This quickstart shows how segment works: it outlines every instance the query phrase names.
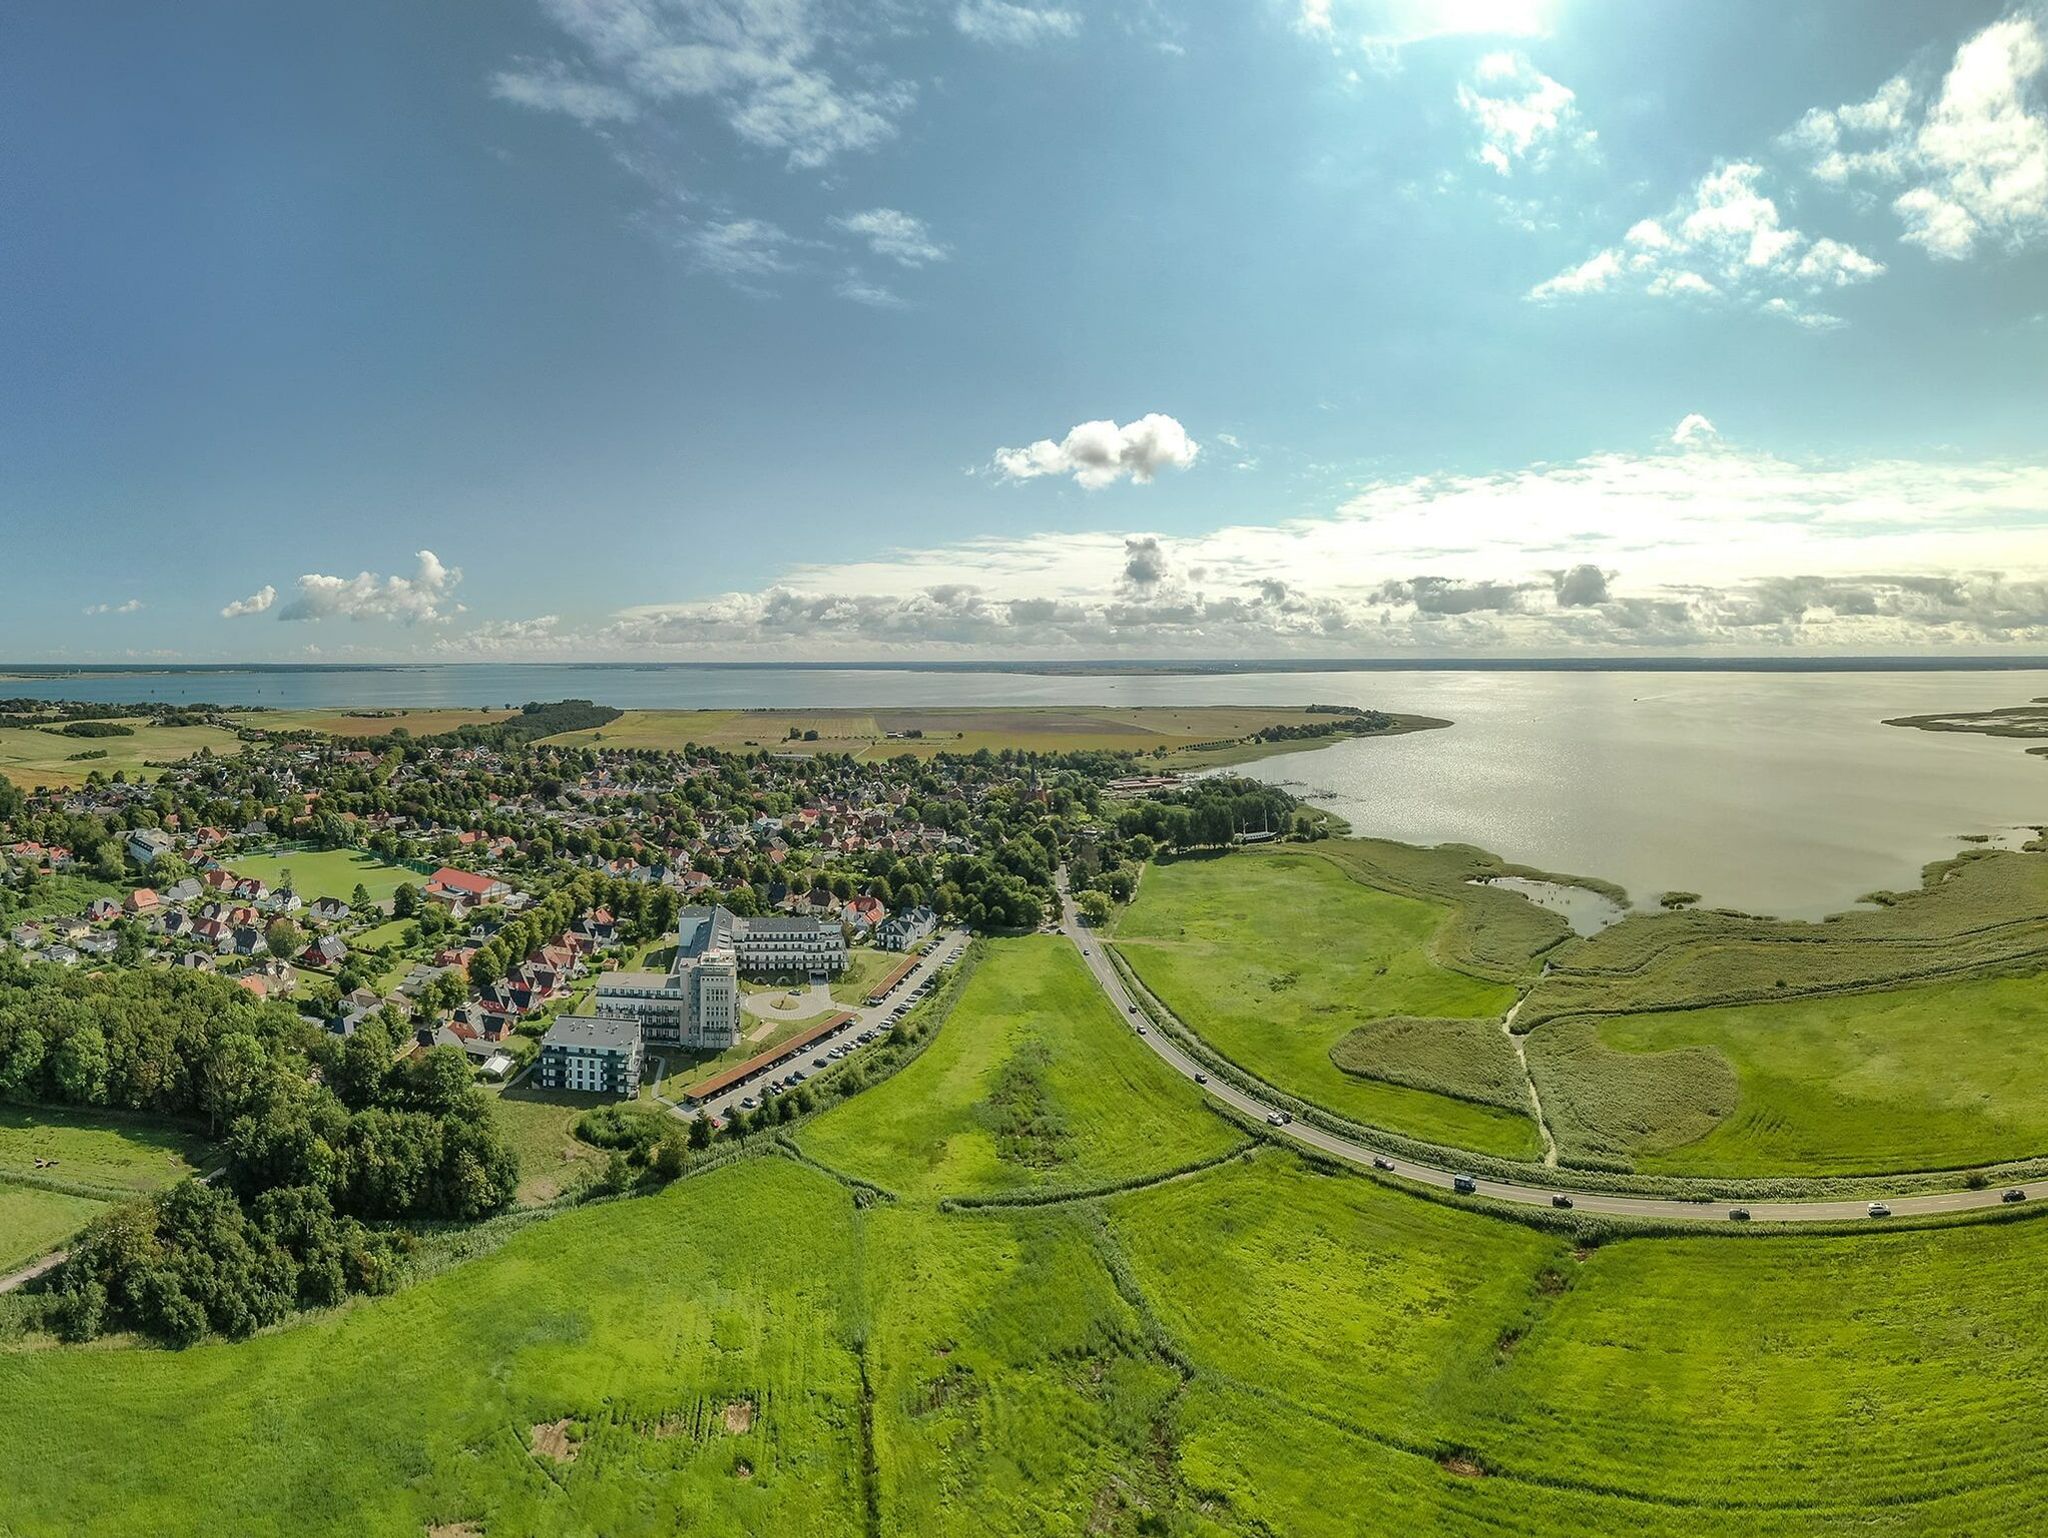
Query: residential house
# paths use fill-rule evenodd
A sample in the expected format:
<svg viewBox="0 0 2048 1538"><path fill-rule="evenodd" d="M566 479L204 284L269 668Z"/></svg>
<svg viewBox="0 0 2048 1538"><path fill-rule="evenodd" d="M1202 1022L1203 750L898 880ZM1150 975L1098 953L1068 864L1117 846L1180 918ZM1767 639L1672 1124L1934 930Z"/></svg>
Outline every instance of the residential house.
<svg viewBox="0 0 2048 1538"><path fill-rule="evenodd" d="M159 896L152 888L138 887L127 895L122 904L124 910L131 916L140 916L156 912L160 906Z"/></svg>
<svg viewBox="0 0 2048 1538"><path fill-rule="evenodd" d="M502 901L511 891L510 885L496 878L445 866L435 872L425 887L425 895L431 900L465 907Z"/></svg>
<svg viewBox="0 0 2048 1538"><path fill-rule="evenodd" d="M894 951L908 951L934 932L937 926L937 916L930 908L919 906L894 914L877 927L875 936L877 945L884 949Z"/></svg>

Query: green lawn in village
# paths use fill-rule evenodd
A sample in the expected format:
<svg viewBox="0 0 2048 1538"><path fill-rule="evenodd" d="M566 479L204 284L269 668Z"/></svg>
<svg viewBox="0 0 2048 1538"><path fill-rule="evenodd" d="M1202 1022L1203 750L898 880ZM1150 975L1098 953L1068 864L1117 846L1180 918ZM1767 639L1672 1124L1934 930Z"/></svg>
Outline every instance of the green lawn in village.
<svg viewBox="0 0 2048 1538"><path fill-rule="evenodd" d="M1216 1051L1266 1082L1337 1113L1422 1139L1514 1157L1538 1153L1541 1139L1531 1115L1500 1103L1501 1055L1513 1053L1503 1034L1453 1026L1454 1044L1437 1053L1410 1037L1384 1078L1346 1071L1331 1055L1361 1024L1387 1018L1484 1020L1500 1016L1515 1002L1515 989L1447 967L1435 956L1434 939L1452 915L1448 906L1368 886L1328 859L1302 850L1272 850L1243 856L1166 861L1147 870L1135 900L1116 924L1113 943L1143 983ZM1419 1086L1418 1081L1462 1087L1462 1097ZM1346 1061L1360 1067L1354 1040Z"/></svg>
<svg viewBox="0 0 2048 1538"><path fill-rule="evenodd" d="M257 877L275 888L288 871L293 890L308 903L324 896L349 902L358 883L367 890L373 903L387 902L402 883L423 887L429 873L390 863L365 851L349 849L320 850L288 850L263 856L236 856L229 867L238 876Z"/></svg>
<svg viewBox="0 0 2048 1538"><path fill-rule="evenodd" d="M860 946L849 949L847 970L831 981L830 992L837 1001L850 1006L864 1005L869 994L880 981L911 958L907 953L883 950L870 946Z"/></svg>
<svg viewBox="0 0 2048 1538"><path fill-rule="evenodd" d="M798 1138L804 1150L822 1162L901 1193L935 1196L1102 1185L1224 1154L1245 1140L1243 1134L1206 1109L1200 1091L1165 1068L1110 1006L1070 943L1061 937L1036 937L991 941L934 1042L900 1073L819 1117Z"/></svg>

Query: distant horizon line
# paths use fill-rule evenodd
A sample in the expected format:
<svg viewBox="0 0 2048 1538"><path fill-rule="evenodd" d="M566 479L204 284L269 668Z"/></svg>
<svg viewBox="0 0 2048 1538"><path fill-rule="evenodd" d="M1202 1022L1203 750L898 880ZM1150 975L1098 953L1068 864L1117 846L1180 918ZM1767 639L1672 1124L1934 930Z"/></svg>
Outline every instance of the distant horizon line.
<svg viewBox="0 0 2048 1538"><path fill-rule="evenodd" d="M1329 672L1902 672L2048 670L2048 655L1978 654L1809 654L1789 656L1612 656L1333 658L1040 659L656 661L491 660L352 662L164 662L0 663L0 683L46 681L78 676L139 677L197 674L406 672L489 668L609 671L795 671L987 673L1066 676L1267 674Z"/></svg>

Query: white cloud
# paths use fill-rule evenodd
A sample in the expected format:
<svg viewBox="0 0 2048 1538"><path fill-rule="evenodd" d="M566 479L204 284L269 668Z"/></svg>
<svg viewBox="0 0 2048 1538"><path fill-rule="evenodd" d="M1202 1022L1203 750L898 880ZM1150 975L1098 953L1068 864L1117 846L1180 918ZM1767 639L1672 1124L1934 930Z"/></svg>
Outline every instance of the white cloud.
<svg viewBox="0 0 2048 1538"><path fill-rule="evenodd" d="M1034 8L1009 3L1005 0L965 0L954 12L954 26L964 35L980 42L1013 46L1032 46L1054 39L1075 36L1080 29L1081 19L1076 12L1059 8Z"/></svg>
<svg viewBox="0 0 2048 1538"><path fill-rule="evenodd" d="M140 612L145 606L143 601L137 598L131 598L118 603L98 603L86 607L81 611L85 616L124 615Z"/></svg>
<svg viewBox="0 0 2048 1538"><path fill-rule="evenodd" d="M1476 158L1505 177L1518 165L1543 168L1559 150L1591 151L1595 134L1581 126L1573 91L1535 68L1519 53L1497 52L1483 56L1470 79L1458 85L1457 102L1479 130L1481 142Z"/></svg>
<svg viewBox="0 0 2048 1538"><path fill-rule="evenodd" d="M788 270L787 252L792 242L790 236L777 225L757 219L742 218L707 223L691 230L683 242L698 269L732 279L760 277Z"/></svg>
<svg viewBox="0 0 2048 1538"><path fill-rule="evenodd" d="M1703 446L1718 441L1720 434L1712 421L1702 414L1695 412L1687 415L1680 421L1671 435L1671 444L1681 448Z"/></svg>
<svg viewBox="0 0 2048 1538"><path fill-rule="evenodd" d="M1049 475L1071 475L1082 486L1094 490L1126 477L1138 482L1150 482L1161 468L1185 468L1197 458L1199 447L1175 418L1154 412L1121 427L1111 420L1084 422L1071 429L1062 440L1041 439L1024 448L997 450L993 465L1010 479L1029 479Z"/></svg>
<svg viewBox="0 0 2048 1538"><path fill-rule="evenodd" d="M1549 34L1553 0L1299 0L1294 24L1298 33L1334 44L1356 45L1372 68L1390 71L1400 67L1402 51L1418 44L1463 37L1541 37Z"/></svg>
<svg viewBox="0 0 2048 1538"><path fill-rule="evenodd" d="M1737 302L1805 324L1837 324L1837 318L1812 311L1808 301L1817 294L1869 280L1885 271L1884 264L1851 246L1828 237L1813 238L1784 224L1777 203L1762 190L1763 167L1749 161L1717 166L1662 218L1638 220L1615 245L1533 287L1527 297L1542 302L1608 292L1637 291L1658 297Z"/></svg>
<svg viewBox="0 0 2048 1538"><path fill-rule="evenodd" d="M461 580L461 570L446 566L431 550L417 552L417 569L413 576L378 576L366 571L350 578L318 574L304 574L297 579L298 594L279 611L280 620L290 621L391 619L408 624L440 622L463 610L451 595ZM232 605L239 612L261 612Z"/></svg>
<svg viewBox="0 0 2048 1538"><path fill-rule="evenodd" d="M270 609L276 601L277 591L274 586L266 584L248 597L230 603L221 609L220 613L222 618L238 618L262 613Z"/></svg>
<svg viewBox="0 0 2048 1538"><path fill-rule="evenodd" d="M851 49L858 34L836 16L829 25L815 0L543 0L543 10L585 54L585 68L527 62L492 77L493 94L525 106L564 113L590 126L625 122L685 100L713 103L732 131L749 144L783 153L792 169L817 168L846 153L870 149L894 136L915 95L908 83L875 75L857 89L844 86L818 59L825 41Z"/></svg>
<svg viewBox="0 0 2048 1538"><path fill-rule="evenodd" d="M1868 182L1898 186L1891 206L1904 226L1903 238L1939 258L1960 260L1987 246L2018 250L2048 237L2048 113L2042 106L2042 84L2048 73L2048 43L2037 15L2024 9L1995 22L1962 43L1931 102L1905 75L1894 77L1865 102L1808 111L1781 142L1806 156L1810 172L1825 184L1848 185Z"/></svg>
<svg viewBox="0 0 2048 1538"><path fill-rule="evenodd" d="M950 249L935 239L922 219L892 208L879 207L835 218L833 222L838 228L865 241L872 253L911 268L946 260Z"/></svg>
<svg viewBox="0 0 2048 1538"><path fill-rule="evenodd" d="M517 67L496 73L491 80L491 94L498 99L537 110L560 112L585 125L631 121L639 115L639 104L631 94L617 87L578 75L558 60L520 60Z"/></svg>
<svg viewBox="0 0 2048 1538"><path fill-rule="evenodd" d="M835 286L835 293L841 298L873 308L884 309L906 309L906 301L885 285L868 280L856 272L850 272Z"/></svg>

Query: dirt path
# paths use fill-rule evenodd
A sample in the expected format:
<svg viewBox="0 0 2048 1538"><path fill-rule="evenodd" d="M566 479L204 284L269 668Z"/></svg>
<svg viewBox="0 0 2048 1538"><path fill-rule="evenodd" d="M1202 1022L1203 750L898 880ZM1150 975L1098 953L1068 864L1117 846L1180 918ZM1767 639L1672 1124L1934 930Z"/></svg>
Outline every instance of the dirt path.
<svg viewBox="0 0 2048 1538"><path fill-rule="evenodd" d="M1555 1140L1548 1126L1538 1090L1529 1068L1524 1037L1513 1030L1514 1022L1526 998L1519 998L1503 1018L1502 1027L1517 1058L1527 1089L1531 1108L1538 1125L1544 1148L1542 1163L1550 1169L1558 1166L1558 1156Z"/></svg>

